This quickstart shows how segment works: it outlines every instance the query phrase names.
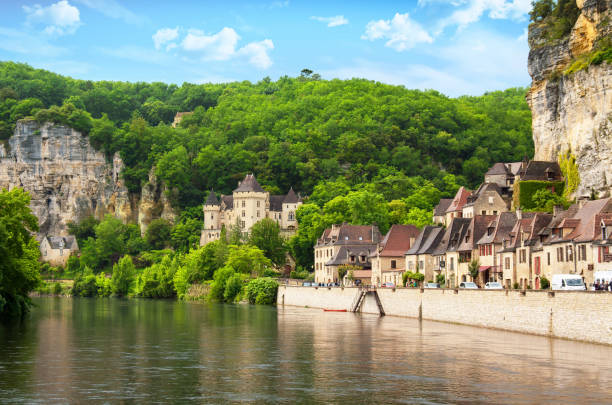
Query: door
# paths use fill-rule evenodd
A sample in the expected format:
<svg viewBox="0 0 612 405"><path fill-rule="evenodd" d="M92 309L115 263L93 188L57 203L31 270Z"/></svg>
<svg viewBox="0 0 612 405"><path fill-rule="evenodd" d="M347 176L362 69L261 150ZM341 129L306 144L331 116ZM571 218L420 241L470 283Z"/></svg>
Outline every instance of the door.
<svg viewBox="0 0 612 405"><path fill-rule="evenodd" d="M540 257L535 257L534 260L534 270L536 275L539 275L540 273L541 266Z"/></svg>
<svg viewBox="0 0 612 405"><path fill-rule="evenodd" d="M540 289L540 279L541 278L537 277L535 279L535 289L538 290Z"/></svg>

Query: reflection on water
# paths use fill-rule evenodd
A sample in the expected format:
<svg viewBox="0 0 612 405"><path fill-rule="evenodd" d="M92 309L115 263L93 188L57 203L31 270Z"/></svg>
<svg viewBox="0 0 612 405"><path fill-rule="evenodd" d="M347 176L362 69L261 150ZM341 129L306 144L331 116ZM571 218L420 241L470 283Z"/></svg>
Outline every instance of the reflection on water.
<svg viewBox="0 0 612 405"><path fill-rule="evenodd" d="M25 323L0 328L0 403L81 403L89 401L226 403L230 402L291 403L554 403L562 402L591 403L609 402L612 395L612 348L607 347L483 329L408 319L346 313L327 313L315 309L258 307L242 305L216 305L144 300L42 298L34 301L39 305Z"/></svg>

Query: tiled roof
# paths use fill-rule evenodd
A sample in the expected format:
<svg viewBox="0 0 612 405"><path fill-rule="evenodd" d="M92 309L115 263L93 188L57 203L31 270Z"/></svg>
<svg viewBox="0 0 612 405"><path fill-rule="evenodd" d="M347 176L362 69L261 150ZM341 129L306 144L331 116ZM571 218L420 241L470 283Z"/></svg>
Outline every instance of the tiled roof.
<svg viewBox="0 0 612 405"><path fill-rule="evenodd" d="M457 249L459 251L472 251L475 247L475 241L480 240L487 230L487 226L490 222L496 218L496 216L490 215L477 215L471 219L469 226L465 232L463 233L461 243Z"/></svg>
<svg viewBox="0 0 612 405"><path fill-rule="evenodd" d="M447 211L448 212L453 212L462 210L463 206L466 204L468 196L470 195L470 192L466 189L464 187L460 187L452 201Z"/></svg>
<svg viewBox="0 0 612 405"><path fill-rule="evenodd" d="M286 197L282 195L271 195L269 196L270 210L273 211L278 211L278 212L282 211L282 207L283 201Z"/></svg>
<svg viewBox="0 0 612 405"><path fill-rule="evenodd" d="M226 208L231 210L233 207L233 196L231 195L227 195L229 196L222 195L221 197L221 201L225 204Z"/></svg>
<svg viewBox="0 0 612 405"><path fill-rule="evenodd" d="M330 266L336 266L348 264L353 265L359 266L365 268L371 268L371 263L368 258L371 252L376 249L376 245L368 245L364 246L341 246L337 253L327 262L326 261L325 265ZM366 256L366 261L362 263L359 259L360 256ZM354 255L356 259L355 262L351 262L349 258Z"/></svg>
<svg viewBox="0 0 612 405"><path fill-rule="evenodd" d="M215 193L214 194L214 190L211 189L211 190L209 194L205 203L205 205L211 205L215 206L219 205L219 201Z"/></svg>
<svg viewBox="0 0 612 405"><path fill-rule="evenodd" d="M283 203L287 204L292 203L297 203L298 201L298 197L295 193L292 187L291 187L288 193L285 198L284 197Z"/></svg>
<svg viewBox="0 0 612 405"><path fill-rule="evenodd" d="M382 242L383 249L380 253L380 256L403 256L410 248L410 239L418 236L420 232L416 226L412 225L403 225L393 224Z"/></svg>
<svg viewBox="0 0 612 405"><path fill-rule="evenodd" d="M247 174L242 182L240 182L238 187L233 192L265 192L258 182L253 174Z"/></svg>
<svg viewBox="0 0 612 405"><path fill-rule="evenodd" d="M76 243L76 239L73 235L69 235L64 237L51 236L47 236L47 239L51 248L54 249L58 249L62 248L70 250L70 249L77 248Z"/></svg>
<svg viewBox="0 0 612 405"><path fill-rule="evenodd" d="M444 216L449 207L453 200L454 199L446 198L445 199L441 199L434 209L434 216Z"/></svg>
<svg viewBox="0 0 612 405"><path fill-rule="evenodd" d="M351 245L360 244L376 244L381 241L382 237L376 225L351 225L344 223L340 225L335 225L329 228L324 231L322 237L318 239L318 244L326 243L333 244L347 244Z"/></svg>
<svg viewBox="0 0 612 405"><path fill-rule="evenodd" d="M470 195L467 199L466 203L468 205L475 202L482 194L488 191L495 192L501 196L501 189L497 183L482 183L477 190Z"/></svg>
<svg viewBox="0 0 612 405"><path fill-rule="evenodd" d="M563 177L558 162L538 161L531 160L527 165L525 169L521 170L520 175L521 181L528 180L536 180L545 181L549 179L548 173L551 173L553 180L559 180Z"/></svg>
<svg viewBox="0 0 612 405"><path fill-rule="evenodd" d="M496 163L484 174L487 175L506 175L511 174L510 170L509 169L506 165L505 163Z"/></svg>
<svg viewBox="0 0 612 405"><path fill-rule="evenodd" d="M433 255L441 255L447 252L447 250L454 251L458 245L458 243L451 247L451 241L455 240L459 241L462 233L462 229L468 227L471 220L468 218L454 218L446 229L436 248L432 252Z"/></svg>

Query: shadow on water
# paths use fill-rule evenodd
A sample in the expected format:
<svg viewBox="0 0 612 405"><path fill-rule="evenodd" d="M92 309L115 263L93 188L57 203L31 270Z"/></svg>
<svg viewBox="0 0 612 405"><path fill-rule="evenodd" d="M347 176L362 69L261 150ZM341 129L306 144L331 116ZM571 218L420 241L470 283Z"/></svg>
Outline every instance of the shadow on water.
<svg viewBox="0 0 612 405"><path fill-rule="evenodd" d="M0 403L81 403L89 401L115 402L278 403L550 403L566 402L597 403L608 402L612 375L612 348L540 337L417 320L346 313L329 313L312 309L193 303L159 300L145 300L36 298L38 306L24 322L0 326Z"/></svg>

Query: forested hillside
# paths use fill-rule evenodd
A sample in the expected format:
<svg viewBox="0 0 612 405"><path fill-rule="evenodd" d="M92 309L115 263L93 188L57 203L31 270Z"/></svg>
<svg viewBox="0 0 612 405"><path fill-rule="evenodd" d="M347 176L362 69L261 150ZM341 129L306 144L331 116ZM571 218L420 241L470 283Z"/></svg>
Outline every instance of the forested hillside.
<svg viewBox="0 0 612 405"><path fill-rule="evenodd" d="M230 193L245 173L253 172L264 187L274 193L284 193L292 186L322 210L320 215L329 215L312 233L331 221L348 219L357 222L377 220L383 229L391 222L410 222L421 224L440 197L453 195L460 185L476 187L488 167L496 161L510 161L533 155L530 111L525 101L525 89L519 88L493 92L477 97L449 98L435 91L421 91L364 80L323 80L306 70L297 78L283 77L276 82L266 78L257 83L244 82L196 85L186 83L180 86L157 83L96 82L72 79L17 63L0 63L0 141L11 136L16 120L30 116L39 121L65 123L87 134L94 146L110 156L118 151L126 165L123 175L129 190L138 192L151 167L155 166L157 173L172 188L172 204L183 212L183 219L201 216L201 205L210 187L221 193ZM177 111L194 111L175 130L170 125ZM302 244L304 261L315 234L311 234ZM326 203L338 196L354 199L326 207ZM367 203L372 207L362 214L350 211Z"/></svg>

